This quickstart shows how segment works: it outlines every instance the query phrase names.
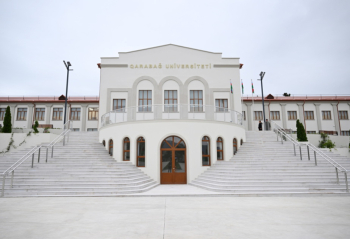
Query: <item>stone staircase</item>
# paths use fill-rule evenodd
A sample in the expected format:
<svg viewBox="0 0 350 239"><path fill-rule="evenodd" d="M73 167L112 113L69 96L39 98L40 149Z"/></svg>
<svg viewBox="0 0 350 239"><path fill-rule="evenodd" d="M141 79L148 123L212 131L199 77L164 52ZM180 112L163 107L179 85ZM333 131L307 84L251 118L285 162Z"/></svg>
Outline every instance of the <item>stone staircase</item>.
<svg viewBox="0 0 350 239"><path fill-rule="evenodd" d="M110 156L105 148L98 141L98 132L70 132L69 143L62 147L62 143L57 143L54 149L54 158L50 158L50 149L49 154L48 162L45 164L46 153L43 149L41 153L40 163L37 163L37 153L35 156L34 168L31 168L31 159L27 159L15 172L13 188L10 187L10 175L6 178L5 197L38 196L110 196L124 194L132 194L146 191L158 185L155 181L151 179L140 170L129 162L117 162ZM2 172L16 161L30 149L28 149L8 154L0 158L0 172Z"/></svg>
<svg viewBox="0 0 350 239"><path fill-rule="evenodd" d="M306 146L302 147L302 152L303 160L300 160L299 151L297 147L297 156L294 156L294 150L291 142L284 142L284 145L276 141L276 135L272 132L257 132L247 131L247 141L241 147L235 156L228 161L218 161L210 168L189 184L213 191L241 195L261 196L266 195L317 195L328 195L332 194L341 195L349 195L346 190L344 173L339 173L339 185L337 182L335 168L328 163L325 159L318 157L317 159L318 166L315 166L313 151L310 150L310 162L308 159ZM331 152L327 152L331 157L347 169L350 169L350 159Z"/></svg>

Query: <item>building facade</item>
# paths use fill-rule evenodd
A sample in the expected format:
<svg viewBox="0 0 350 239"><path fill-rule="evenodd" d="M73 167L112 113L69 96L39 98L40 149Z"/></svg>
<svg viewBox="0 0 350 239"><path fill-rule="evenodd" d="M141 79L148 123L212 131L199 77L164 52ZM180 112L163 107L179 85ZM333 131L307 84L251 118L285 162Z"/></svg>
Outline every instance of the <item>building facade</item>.
<svg viewBox="0 0 350 239"><path fill-rule="evenodd" d="M118 57L102 57L98 66L100 70L100 97L68 97L67 119L73 121L74 131L99 131L99 139L114 160L121 162L130 162L138 167L153 179L162 184L182 184L190 182L219 160L230 160L245 141L245 131L258 130L258 122L263 119L262 101L260 97L242 97L240 83L240 70L242 66L238 58L223 58L221 53L209 52L170 44L162 46L129 52L121 52ZM348 116L350 108L350 96L308 96L279 96L267 95L265 99L265 118L278 124L284 128L296 131L295 120L300 119L309 134L322 132L339 135L349 135L350 121ZM31 128L36 119L41 127L63 128L65 96L57 97L0 97L0 121L2 125L6 107L10 106L12 117L13 128Z"/></svg>

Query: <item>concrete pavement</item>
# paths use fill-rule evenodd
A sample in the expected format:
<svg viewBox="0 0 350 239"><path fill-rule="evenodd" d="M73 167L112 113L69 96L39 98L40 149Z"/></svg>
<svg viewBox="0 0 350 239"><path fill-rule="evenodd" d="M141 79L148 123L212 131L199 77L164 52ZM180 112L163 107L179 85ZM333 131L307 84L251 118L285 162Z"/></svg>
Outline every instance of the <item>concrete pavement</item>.
<svg viewBox="0 0 350 239"><path fill-rule="evenodd" d="M0 239L22 238L33 239L39 238L58 239L82 238L87 239L94 238L139 238L164 239L181 238L231 238L305 238L309 239L336 238L350 238L350 202L349 197L114 197L74 197L70 198L60 197L52 197L48 198L0 198Z"/></svg>

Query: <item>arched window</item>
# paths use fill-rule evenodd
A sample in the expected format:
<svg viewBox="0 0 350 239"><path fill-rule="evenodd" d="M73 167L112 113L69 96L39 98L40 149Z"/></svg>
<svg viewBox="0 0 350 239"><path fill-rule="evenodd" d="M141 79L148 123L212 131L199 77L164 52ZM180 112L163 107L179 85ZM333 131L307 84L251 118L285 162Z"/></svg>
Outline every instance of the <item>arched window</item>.
<svg viewBox="0 0 350 239"><path fill-rule="evenodd" d="M210 166L210 141L209 137L205 136L202 139L202 166Z"/></svg>
<svg viewBox="0 0 350 239"><path fill-rule="evenodd" d="M103 146L105 146L105 140L102 141Z"/></svg>
<svg viewBox="0 0 350 239"><path fill-rule="evenodd" d="M109 140L109 152L110 156L113 156L113 140L111 140L113 139Z"/></svg>
<svg viewBox="0 0 350 239"><path fill-rule="evenodd" d="M241 139L240 144L241 145L243 145L243 139Z"/></svg>
<svg viewBox="0 0 350 239"><path fill-rule="evenodd" d="M223 141L221 137L218 137L217 142L217 160L222 160L224 159L223 152Z"/></svg>
<svg viewBox="0 0 350 239"><path fill-rule="evenodd" d="M233 154L235 155L237 151L237 140L235 137L233 140Z"/></svg>
<svg viewBox="0 0 350 239"><path fill-rule="evenodd" d="M123 161L130 161L130 141L128 137L126 137L125 139L124 137L123 148Z"/></svg>
<svg viewBox="0 0 350 239"><path fill-rule="evenodd" d="M139 137L137 140L137 166L140 167L145 167L145 139L143 137Z"/></svg>

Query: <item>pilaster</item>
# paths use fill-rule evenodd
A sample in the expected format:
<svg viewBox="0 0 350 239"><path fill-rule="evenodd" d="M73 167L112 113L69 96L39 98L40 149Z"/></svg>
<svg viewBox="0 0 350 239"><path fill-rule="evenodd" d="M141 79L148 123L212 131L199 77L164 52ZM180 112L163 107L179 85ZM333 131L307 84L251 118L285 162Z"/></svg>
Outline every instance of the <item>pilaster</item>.
<svg viewBox="0 0 350 239"><path fill-rule="evenodd" d="M321 122L320 107L319 109L320 103L316 103L314 104L316 108L316 116L317 124L318 132L322 129Z"/></svg>
<svg viewBox="0 0 350 239"><path fill-rule="evenodd" d="M283 128L286 129L287 127L287 123L286 108L285 110L286 105L285 103L281 103L280 106L281 106L282 116L282 120Z"/></svg>
<svg viewBox="0 0 350 239"><path fill-rule="evenodd" d="M304 103L297 103L298 107L299 114L299 118L298 116L300 122L304 125L305 131L306 129L306 125L304 123L304 111L303 109Z"/></svg>
<svg viewBox="0 0 350 239"><path fill-rule="evenodd" d="M252 103L245 103L245 104L247 108L247 115L246 115L248 123L248 131L251 131L252 130L252 126L253 122L252 113L251 109Z"/></svg>
<svg viewBox="0 0 350 239"><path fill-rule="evenodd" d="M50 124L51 114L51 107L53 106L51 103L50 105L46 105L46 111L45 120L45 124Z"/></svg>
<svg viewBox="0 0 350 239"><path fill-rule="evenodd" d="M81 125L81 131L86 131L86 127L87 115L87 110L88 104L81 104L82 111L81 120L82 124L81 122L82 127Z"/></svg>
<svg viewBox="0 0 350 239"><path fill-rule="evenodd" d="M338 133L339 136L340 134L340 128L339 121L338 108L337 110L338 103L331 103L331 104L333 108L334 121L335 129Z"/></svg>
<svg viewBox="0 0 350 239"><path fill-rule="evenodd" d="M30 129L32 128L33 120L33 114L34 106L32 105L28 105L27 108L28 108L27 115L27 128Z"/></svg>
<svg viewBox="0 0 350 239"><path fill-rule="evenodd" d="M14 123L16 117L15 112L15 108L16 110L17 105L9 105L10 106L11 118L11 122L13 127Z"/></svg>

